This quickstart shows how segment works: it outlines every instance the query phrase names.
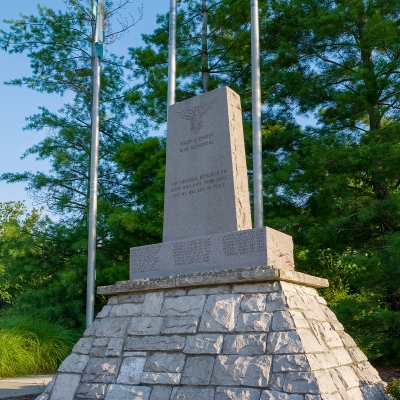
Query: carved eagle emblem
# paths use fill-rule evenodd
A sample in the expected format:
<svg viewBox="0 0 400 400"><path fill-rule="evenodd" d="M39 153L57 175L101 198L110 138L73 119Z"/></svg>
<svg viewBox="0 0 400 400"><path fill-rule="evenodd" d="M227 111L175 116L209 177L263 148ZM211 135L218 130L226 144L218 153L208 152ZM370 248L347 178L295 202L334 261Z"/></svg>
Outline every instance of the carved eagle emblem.
<svg viewBox="0 0 400 400"><path fill-rule="evenodd" d="M190 110L186 110L182 112L177 112L177 114L183 119L192 121L191 122L191 130L195 132L196 134L199 132L203 125L202 124L202 116L204 115L212 108L216 101L216 99L215 99L210 102L197 106Z"/></svg>

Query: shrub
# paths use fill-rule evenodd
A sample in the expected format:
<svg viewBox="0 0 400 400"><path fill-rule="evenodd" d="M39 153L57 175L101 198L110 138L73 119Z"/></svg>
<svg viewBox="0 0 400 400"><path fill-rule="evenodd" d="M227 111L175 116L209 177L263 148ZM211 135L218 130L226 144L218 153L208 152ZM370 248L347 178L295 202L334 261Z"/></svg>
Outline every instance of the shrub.
<svg viewBox="0 0 400 400"><path fill-rule="evenodd" d="M10 318L0 318L0 378L34 374L38 374L53 373L66 356L70 353L73 346L78 339L80 335L79 333L63 327L43 320L32 319L25 317L14 317Z"/></svg>
<svg viewBox="0 0 400 400"><path fill-rule="evenodd" d="M394 379L386 386L385 391L385 393L389 395L395 400L400 400L400 379Z"/></svg>

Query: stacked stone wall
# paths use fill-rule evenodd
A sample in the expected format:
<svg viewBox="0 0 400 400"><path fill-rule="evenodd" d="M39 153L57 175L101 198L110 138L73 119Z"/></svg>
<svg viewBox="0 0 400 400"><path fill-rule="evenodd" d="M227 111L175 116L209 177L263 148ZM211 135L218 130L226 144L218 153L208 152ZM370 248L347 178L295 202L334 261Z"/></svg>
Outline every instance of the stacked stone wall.
<svg viewBox="0 0 400 400"><path fill-rule="evenodd" d="M276 281L274 282L237 284L114 295L75 346L71 355L62 363L55 378L39 400L103 399L108 400L126 399L149 400L276 400L384 400L382 381L376 371L349 335L344 332L343 327L315 289L301 285Z"/></svg>

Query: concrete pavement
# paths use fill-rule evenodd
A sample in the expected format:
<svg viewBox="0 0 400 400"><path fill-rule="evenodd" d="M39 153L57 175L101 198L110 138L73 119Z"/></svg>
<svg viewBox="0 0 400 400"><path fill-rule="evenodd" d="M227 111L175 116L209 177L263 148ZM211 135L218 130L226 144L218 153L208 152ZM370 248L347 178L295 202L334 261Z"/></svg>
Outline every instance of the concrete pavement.
<svg viewBox="0 0 400 400"><path fill-rule="evenodd" d="M54 375L39 375L37 376L32 376L12 378L0 379L0 399L3 399L11 397L15 397L33 394L37 394L38 395L43 392L48 383L50 382Z"/></svg>

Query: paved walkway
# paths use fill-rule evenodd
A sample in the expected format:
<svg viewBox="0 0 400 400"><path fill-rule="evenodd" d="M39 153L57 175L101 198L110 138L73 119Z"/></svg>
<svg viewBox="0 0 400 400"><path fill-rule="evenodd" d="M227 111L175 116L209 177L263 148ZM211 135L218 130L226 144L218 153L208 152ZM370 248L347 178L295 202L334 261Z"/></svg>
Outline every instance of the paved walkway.
<svg viewBox="0 0 400 400"><path fill-rule="evenodd" d="M53 375L40 375L38 376L33 376L13 378L0 379L0 399L4 399L10 397L15 397L27 395L32 394L38 394L42 393L47 385L53 377Z"/></svg>

